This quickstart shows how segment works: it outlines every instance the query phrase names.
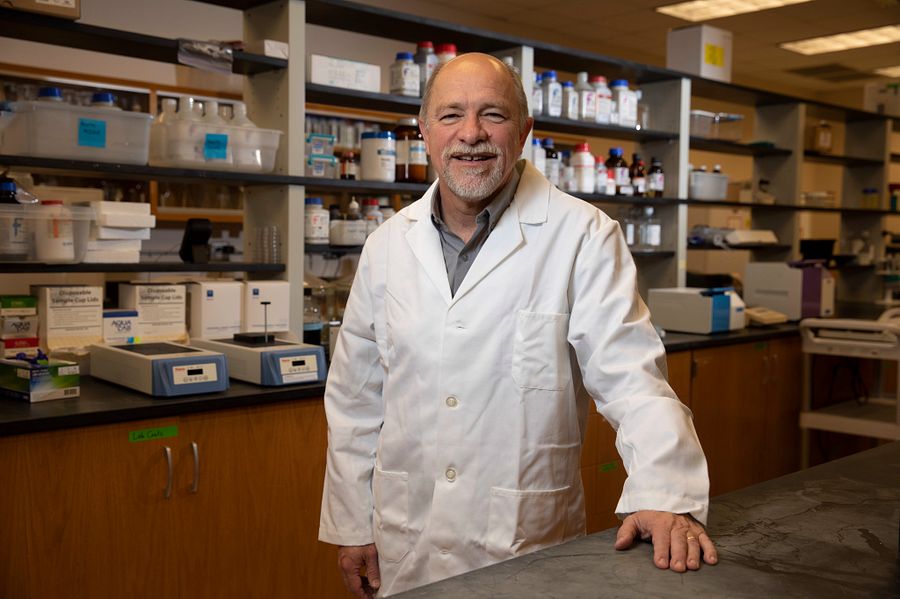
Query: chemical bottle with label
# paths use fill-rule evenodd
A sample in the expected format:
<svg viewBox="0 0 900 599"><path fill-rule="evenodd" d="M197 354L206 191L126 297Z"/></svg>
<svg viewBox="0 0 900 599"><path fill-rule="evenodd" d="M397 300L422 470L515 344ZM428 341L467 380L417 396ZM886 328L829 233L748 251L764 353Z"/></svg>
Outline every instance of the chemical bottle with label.
<svg viewBox="0 0 900 599"><path fill-rule="evenodd" d="M594 193L596 186L596 175L595 160L587 143L581 143L576 146L574 155L572 156L571 163L574 169L575 187L575 191L583 193Z"/></svg>
<svg viewBox="0 0 900 599"><path fill-rule="evenodd" d="M557 117L561 117L562 113L563 100L562 95L562 86L557 80L555 71L550 70L545 72L542 77L543 97L543 109L542 113L544 116Z"/></svg>
<svg viewBox="0 0 900 599"><path fill-rule="evenodd" d="M603 195L615 195L615 183L614 178L610 179L608 171L603 157L599 155L595 157L596 168L595 173L595 193ZM612 182L610 186L610 181Z"/></svg>
<svg viewBox="0 0 900 599"><path fill-rule="evenodd" d="M455 44L451 43L445 43L436 45L436 51L438 62L438 64L444 64L457 57L457 48Z"/></svg>
<svg viewBox="0 0 900 599"><path fill-rule="evenodd" d="M340 162L340 179L347 180L357 180L359 177L359 168L354 151L343 151Z"/></svg>
<svg viewBox="0 0 900 599"><path fill-rule="evenodd" d="M304 232L305 242L309 244L329 244L330 219L330 213L323 208L323 202L321 198L317 197L307 197L305 200L305 227Z"/></svg>
<svg viewBox="0 0 900 599"><path fill-rule="evenodd" d="M578 106L579 98L574 83L570 81L563 82L563 118L574 120L578 120Z"/></svg>
<svg viewBox="0 0 900 599"><path fill-rule="evenodd" d="M601 76L594 76L591 80L596 96L595 100L596 106L596 123L603 124L611 124L612 102L612 94L607 84L605 77Z"/></svg>
<svg viewBox="0 0 900 599"><path fill-rule="evenodd" d="M419 67L413 60L413 54L409 52L398 52L396 56L395 62L390 65L390 93L398 95L415 97L419 97L420 81Z"/></svg>
<svg viewBox="0 0 900 599"><path fill-rule="evenodd" d="M578 114L577 118L582 121L592 122L596 122L596 93L593 86L588 82L588 72L578 72L575 86L578 96Z"/></svg>
<svg viewBox="0 0 900 599"><path fill-rule="evenodd" d="M535 80L532 89L532 116L541 116L543 109L543 98L542 75L539 73L535 73Z"/></svg>
<svg viewBox="0 0 900 599"><path fill-rule="evenodd" d="M661 161L655 157L651 157L651 166L647 174L647 195L650 197L655 197L659 198L663 197L665 186L665 177Z"/></svg>
<svg viewBox="0 0 900 599"><path fill-rule="evenodd" d="M428 162L425 143L418 126L418 120L413 117L401 119L394 131L396 138L395 182L403 182L424 183L427 178L427 170Z"/></svg>
<svg viewBox="0 0 900 599"><path fill-rule="evenodd" d="M618 216L618 220L627 244L631 248L636 246L637 242L637 223L635 219L635 206L623 206L619 209Z"/></svg>
<svg viewBox="0 0 900 599"><path fill-rule="evenodd" d="M363 217L366 222L366 237L373 233L384 220L384 216L379 207L378 198L368 198L363 200Z"/></svg>
<svg viewBox="0 0 900 599"><path fill-rule="evenodd" d="M623 79L613 81L611 87L612 95L612 99L615 104L618 117L618 125L626 127L635 127L637 123L637 96L635 91L629 89L628 81Z"/></svg>
<svg viewBox="0 0 900 599"><path fill-rule="evenodd" d="M542 173L546 173L546 154L539 138L533 136L532 141L532 163L537 170Z"/></svg>
<svg viewBox="0 0 900 599"><path fill-rule="evenodd" d="M832 151L833 143L832 129L828 122L821 119L814 129L813 134L813 145L812 149L817 152L824 153L828 153Z"/></svg>
<svg viewBox="0 0 900 599"><path fill-rule="evenodd" d="M0 181L0 261L23 261L27 259L29 246L29 233L26 227L26 222L22 208L16 198L17 192L16 183L11 179L3 177Z"/></svg>
<svg viewBox="0 0 900 599"><path fill-rule="evenodd" d="M554 140L551 138L544 138L543 143L545 154L545 175L552 184L558 187L560 182L561 168L561 163L559 154L554 147Z"/></svg>
<svg viewBox="0 0 900 599"><path fill-rule="evenodd" d="M424 95L426 85L434 70L438 64L438 58L435 53L432 41L422 41L417 43L417 50L414 57L414 62L419 66L419 97Z"/></svg>
<svg viewBox="0 0 900 599"><path fill-rule="evenodd" d="M661 244L661 220L655 216L655 210L653 206L645 206L641 209L643 214L640 220L639 227L639 249L646 250L656 250L660 248Z"/></svg>
<svg viewBox="0 0 900 599"><path fill-rule="evenodd" d="M635 196L644 196L646 193L646 175L644 163L639 154L634 153L632 157L632 162L629 175L631 179L631 183L633 190Z"/></svg>
<svg viewBox="0 0 900 599"><path fill-rule="evenodd" d="M623 157L623 150L619 147L615 147L609 149L609 157L606 162L607 171L613 173L613 177L616 185L616 194L621 195L632 195L632 190L628 166Z"/></svg>

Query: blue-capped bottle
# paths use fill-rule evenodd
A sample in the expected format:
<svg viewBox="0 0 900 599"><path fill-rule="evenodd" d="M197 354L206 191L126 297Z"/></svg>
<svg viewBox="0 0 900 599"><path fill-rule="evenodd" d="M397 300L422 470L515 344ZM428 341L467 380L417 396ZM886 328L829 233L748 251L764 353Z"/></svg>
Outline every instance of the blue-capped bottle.
<svg viewBox="0 0 900 599"><path fill-rule="evenodd" d="M545 72L542 77L543 97L543 112L544 116L557 117L562 117L562 112L563 101L562 92L562 86L557 80L556 72L551 70Z"/></svg>
<svg viewBox="0 0 900 599"><path fill-rule="evenodd" d="M532 109L531 107L532 116L541 116L543 109L543 98L542 75L539 73L535 73L535 77L532 89Z"/></svg>
<svg viewBox="0 0 900 599"><path fill-rule="evenodd" d="M60 103L64 102L60 88L53 86L44 86L39 89L38 94L38 101L53 103Z"/></svg>

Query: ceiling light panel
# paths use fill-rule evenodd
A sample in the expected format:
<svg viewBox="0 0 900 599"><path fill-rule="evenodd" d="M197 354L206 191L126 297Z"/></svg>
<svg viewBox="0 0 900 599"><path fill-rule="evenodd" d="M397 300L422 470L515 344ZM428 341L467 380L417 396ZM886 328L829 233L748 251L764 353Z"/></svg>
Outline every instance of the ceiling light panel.
<svg viewBox="0 0 900 599"><path fill-rule="evenodd" d="M887 26L801 40L779 44L781 48L806 55L811 55L848 50L896 42L900 42L900 24Z"/></svg>
<svg viewBox="0 0 900 599"><path fill-rule="evenodd" d="M887 67L875 69L875 72L886 77L893 78L900 78L900 65L896 65L898 66Z"/></svg>
<svg viewBox="0 0 900 599"><path fill-rule="evenodd" d="M808 2L812 0L694 0L665 6L657 7L655 11L671 16L694 22L721 18L741 14L759 11Z"/></svg>

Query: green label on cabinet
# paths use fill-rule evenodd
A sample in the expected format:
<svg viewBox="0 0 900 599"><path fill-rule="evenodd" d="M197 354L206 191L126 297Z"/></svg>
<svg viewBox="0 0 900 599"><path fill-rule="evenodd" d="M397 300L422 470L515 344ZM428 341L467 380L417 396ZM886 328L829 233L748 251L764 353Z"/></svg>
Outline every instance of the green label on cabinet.
<svg viewBox="0 0 900 599"><path fill-rule="evenodd" d="M178 429L177 425L164 427L147 429L129 432L129 442L139 442L178 436Z"/></svg>
<svg viewBox="0 0 900 599"><path fill-rule="evenodd" d="M609 472L618 469L618 462L611 462L603 464L599 465L599 470L602 472Z"/></svg>

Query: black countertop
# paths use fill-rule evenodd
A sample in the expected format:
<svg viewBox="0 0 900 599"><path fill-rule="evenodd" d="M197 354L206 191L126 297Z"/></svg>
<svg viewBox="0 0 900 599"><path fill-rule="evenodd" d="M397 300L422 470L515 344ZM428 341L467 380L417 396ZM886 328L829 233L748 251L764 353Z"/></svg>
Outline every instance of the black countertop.
<svg viewBox="0 0 900 599"><path fill-rule="evenodd" d="M408 599L423 598L511 599L544 598L575 599L609 597L637 598L656 597L747 597L751 598L900 597L900 560L897 553L900 529L900 441L715 498L711 503L709 530L719 549L719 564L683 574L657 569L652 563L652 545L643 542L623 553L614 550L615 528L398 595Z"/></svg>
<svg viewBox="0 0 900 599"><path fill-rule="evenodd" d="M795 322L782 324L759 327L750 327L740 330L706 335L671 332L667 332L663 340L664 345L668 353L734 344L758 342L776 338L794 336L798 335L799 327Z"/></svg>

